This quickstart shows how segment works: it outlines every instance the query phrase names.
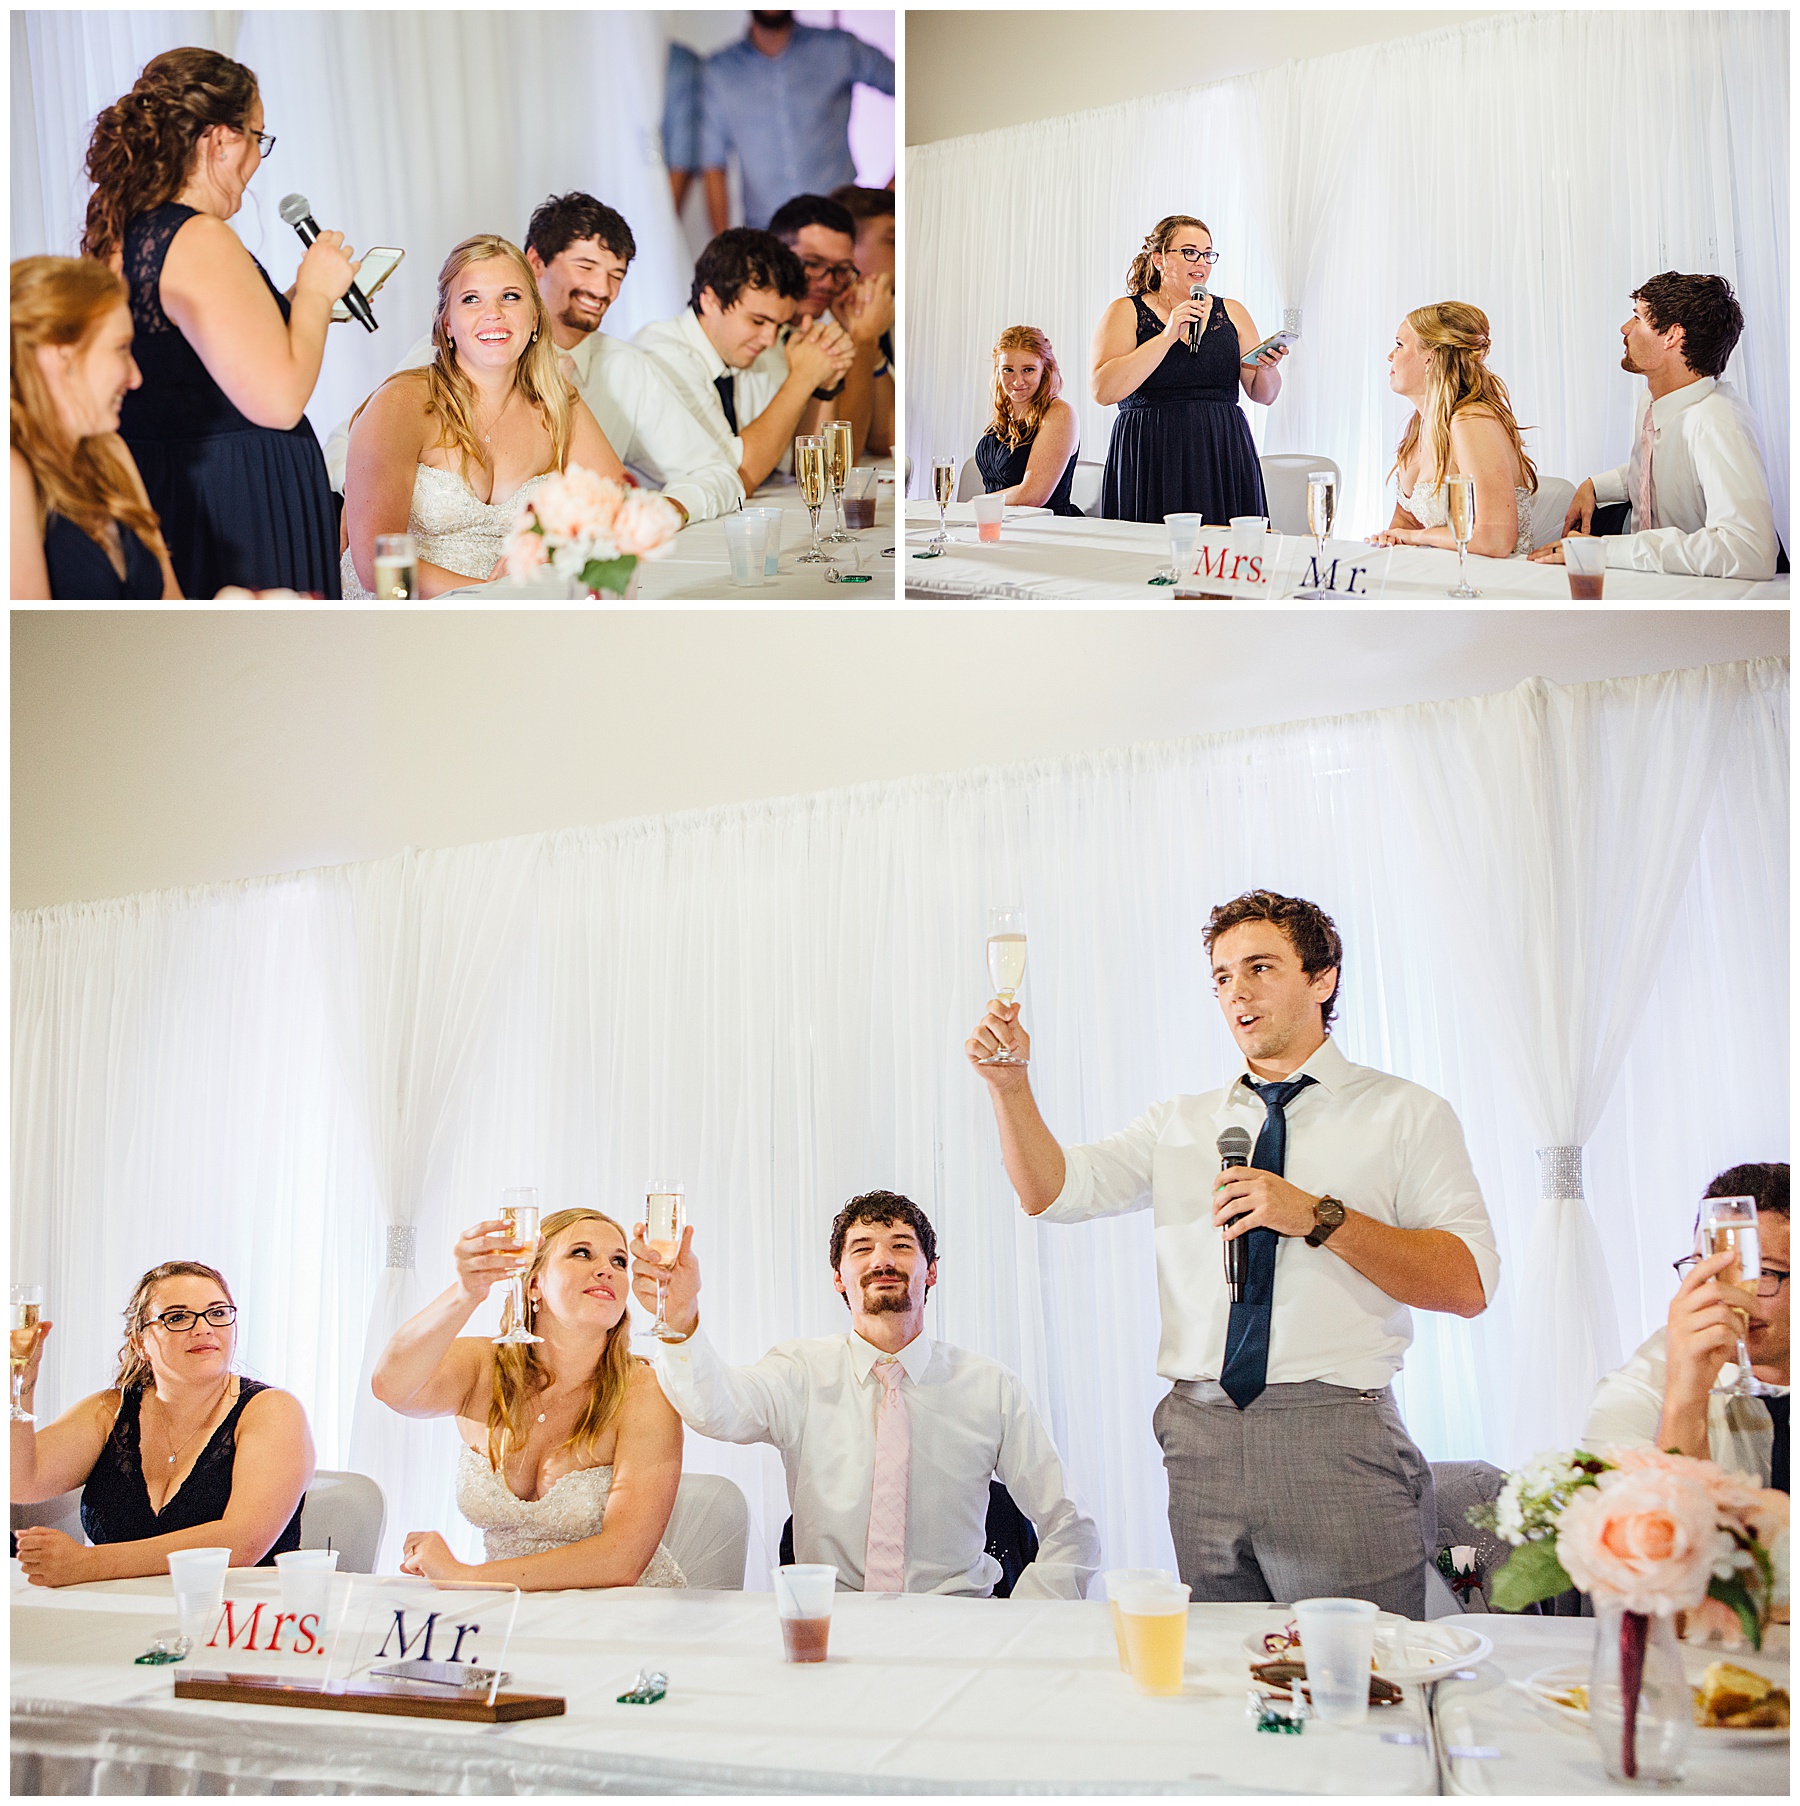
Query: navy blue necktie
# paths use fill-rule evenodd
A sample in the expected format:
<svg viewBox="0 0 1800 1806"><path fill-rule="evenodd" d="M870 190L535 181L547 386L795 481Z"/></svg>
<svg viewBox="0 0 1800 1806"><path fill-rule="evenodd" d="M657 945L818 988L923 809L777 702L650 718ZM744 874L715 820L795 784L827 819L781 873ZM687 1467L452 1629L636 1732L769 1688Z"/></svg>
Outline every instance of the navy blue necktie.
<svg viewBox="0 0 1800 1806"><path fill-rule="evenodd" d="M735 372L729 371L714 379L730 431L735 436L739 432L735 400Z"/></svg>
<svg viewBox="0 0 1800 1806"><path fill-rule="evenodd" d="M1248 1272L1243 1299L1230 1307L1221 1385L1240 1411L1244 1410L1266 1387L1276 1254L1280 1238L1275 1231L1258 1227L1248 1232ZM1263 1084L1247 1078L1243 1081L1265 1102L1266 1118L1257 1139L1251 1163L1254 1168L1285 1176L1286 1107L1303 1088L1316 1082L1310 1074L1286 1082Z"/></svg>

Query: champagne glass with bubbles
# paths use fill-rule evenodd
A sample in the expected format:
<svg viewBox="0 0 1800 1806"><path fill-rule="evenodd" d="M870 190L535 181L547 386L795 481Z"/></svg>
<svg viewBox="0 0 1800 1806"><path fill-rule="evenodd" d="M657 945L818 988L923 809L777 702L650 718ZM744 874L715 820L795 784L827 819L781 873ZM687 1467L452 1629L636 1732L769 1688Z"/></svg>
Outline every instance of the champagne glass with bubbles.
<svg viewBox="0 0 1800 1806"><path fill-rule="evenodd" d="M827 457L824 439L817 435L801 435L794 440L794 472L811 521L812 548L795 559L798 564L814 563L829 564L831 559L820 549L819 516L826 492Z"/></svg>
<svg viewBox="0 0 1800 1806"><path fill-rule="evenodd" d="M1022 907L1002 906L990 910L986 952L989 976L997 998L1004 1004L1012 1004L1022 982L1026 961L1026 918ZM1025 1064L1029 1062L1002 1045L983 1064Z"/></svg>
<svg viewBox="0 0 1800 1806"><path fill-rule="evenodd" d="M1719 1283L1754 1291L1761 1272L1756 1199L1746 1196L1703 1199L1698 1232L1698 1251L1703 1258L1732 1251L1736 1260L1717 1275ZM1736 1378L1731 1386L1716 1383L1711 1390L1716 1394L1739 1397L1769 1396L1770 1388L1755 1379L1745 1339L1747 1324L1741 1311L1737 1311Z"/></svg>
<svg viewBox="0 0 1800 1806"><path fill-rule="evenodd" d="M940 520L940 531L929 543L929 549L940 550L952 543L947 528L945 510L955 494L957 479L957 467L954 458L940 458L933 459L933 492L938 508Z"/></svg>
<svg viewBox="0 0 1800 1806"><path fill-rule="evenodd" d="M1473 535L1476 516L1475 482L1472 476L1452 475L1446 481L1446 499L1449 521L1459 552L1459 584L1446 593L1452 599L1476 599L1482 593L1469 584L1466 571L1467 546Z"/></svg>
<svg viewBox="0 0 1800 1806"><path fill-rule="evenodd" d="M824 432L827 480L838 524L831 534L826 535L822 543L854 545L855 541L845 529L842 498L849 472L855 465L852 422L835 418L826 425Z"/></svg>
<svg viewBox="0 0 1800 1806"><path fill-rule="evenodd" d="M500 1333L492 1340L501 1345L529 1344L542 1341L527 1328L527 1306L524 1275L539 1239L539 1212L536 1188L508 1188L502 1192L500 1215L506 1225L511 1243L525 1250L524 1261L508 1282L508 1293L503 1301Z"/></svg>
<svg viewBox="0 0 1800 1806"><path fill-rule="evenodd" d="M43 1286L34 1283L13 1285L9 1290L10 1316L10 1335L11 1421L31 1423L37 1420L22 1407L21 1397L24 1372L36 1344L44 1297Z"/></svg>
<svg viewBox="0 0 1800 1806"><path fill-rule="evenodd" d="M682 1339L666 1323L666 1273L672 1270L679 1255L685 1221L684 1190L680 1184L660 1180L653 1183L646 1196L645 1241L659 1263L656 1318L649 1333L658 1340L669 1341Z"/></svg>

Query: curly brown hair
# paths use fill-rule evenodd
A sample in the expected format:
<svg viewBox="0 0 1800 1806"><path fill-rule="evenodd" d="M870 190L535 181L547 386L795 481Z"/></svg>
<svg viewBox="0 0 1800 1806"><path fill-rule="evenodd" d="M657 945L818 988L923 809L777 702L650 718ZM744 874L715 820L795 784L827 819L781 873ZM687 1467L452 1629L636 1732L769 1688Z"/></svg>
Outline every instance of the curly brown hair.
<svg viewBox="0 0 1800 1806"><path fill-rule="evenodd" d="M143 1345L142 1337L154 1291L158 1285L172 1278L187 1276L211 1279L220 1287L229 1303L236 1304L229 1286L217 1269L199 1262L176 1260L163 1263L144 1274L135 1288L124 1313L126 1340L119 1352L115 1388L121 1391L143 1384L152 1377L152 1367Z"/></svg>
<svg viewBox="0 0 1800 1806"><path fill-rule="evenodd" d="M1340 979L1322 1005L1322 1027L1329 1029L1341 983L1344 945L1331 918L1313 902L1263 890L1252 890L1212 909L1203 937L1209 954L1220 935L1247 922L1266 921L1281 930L1300 959L1304 974L1310 979L1328 970L1337 970Z"/></svg>
<svg viewBox="0 0 1800 1806"><path fill-rule="evenodd" d="M1205 232L1210 242L1212 234L1205 222L1193 216L1174 215L1161 219L1146 237L1129 270L1126 282L1126 292L1133 296L1156 291L1160 286L1160 274L1152 263L1153 257L1165 251L1178 231L1191 226Z"/></svg>
<svg viewBox="0 0 1800 1806"><path fill-rule="evenodd" d="M830 1263L835 1272L840 1265L850 1228L863 1223L883 1225L904 1223L915 1232L927 1266L935 1263L937 1256L936 1235L930 1222L918 1204L900 1194L884 1189L858 1195L848 1201L833 1220L830 1235Z"/></svg>
<svg viewBox="0 0 1800 1806"><path fill-rule="evenodd" d="M87 155L86 172L95 189L88 203L82 253L104 261L114 260L121 251L125 226L131 218L174 198L186 182L199 139L214 126L242 130L258 93L257 77L247 67L215 51L186 46L161 53L145 65L132 89L97 116Z"/></svg>
<svg viewBox="0 0 1800 1806"><path fill-rule="evenodd" d="M1631 299L1643 301L1652 328L1661 334L1680 324L1684 330L1682 356L1688 367L1703 377L1721 377L1745 326L1744 316L1728 281L1717 275L1667 271L1653 277L1632 292Z"/></svg>

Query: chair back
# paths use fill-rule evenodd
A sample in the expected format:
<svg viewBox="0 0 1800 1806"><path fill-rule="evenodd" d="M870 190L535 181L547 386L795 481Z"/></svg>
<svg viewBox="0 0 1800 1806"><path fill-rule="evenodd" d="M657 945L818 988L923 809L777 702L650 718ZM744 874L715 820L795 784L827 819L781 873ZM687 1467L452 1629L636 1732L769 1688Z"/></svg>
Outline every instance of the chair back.
<svg viewBox="0 0 1800 1806"><path fill-rule="evenodd" d="M972 455L961 466L955 500L959 502L968 501L985 492L985 484L975 459Z"/></svg>
<svg viewBox="0 0 1800 1806"><path fill-rule="evenodd" d="M14 1532L27 1527L48 1527L61 1531L78 1543L86 1545L88 1541L81 1523L79 1507L83 1488L77 1488L35 1504L12 1504L10 1529Z"/></svg>
<svg viewBox="0 0 1800 1806"><path fill-rule="evenodd" d="M749 1515L746 1497L734 1482L724 1476L694 1473L683 1475L662 1541L691 1587L725 1590L743 1590L749 1531Z"/></svg>
<svg viewBox="0 0 1800 1806"><path fill-rule="evenodd" d="M1567 478L1540 476L1538 489L1531 499L1531 524L1533 549L1553 544L1562 538L1562 525L1577 486Z"/></svg>
<svg viewBox="0 0 1800 1806"><path fill-rule="evenodd" d="M985 1529L985 1550L1001 1565L1002 1573L994 1585L992 1597L1009 1598L1022 1572L1038 1556L1039 1540L1032 1522L1026 1518L1001 1482L992 1479ZM790 1515L784 1524L779 1543L779 1559L784 1566L794 1563L793 1519Z"/></svg>
<svg viewBox="0 0 1800 1806"><path fill-rule="evenodd" d="M1305 537L1310 532L1306 510L1308 473L1318 470L1328 470L1337 478L1340 503L1342 498L1341 472L1335 460L1320 454L1264 454L1259 458L1270 531Z"/></svg>
<svg viewBox="0 0 1800 1806"><path fill-rule="evenodd" d="M303 1507L300 1548L307 1549L337 1549L339 1572L373 1573L386 1517L385 1497L379 1485L368 1476L348 1471L318 1470L306 1494Z"/></svg>
<svg viewBox="0 0 1800 1806"><path fill-rule="evenodd" d="M1071 501L1083 516L1098 517L1102 496L1104 465L1102 461L1078 458L1071 484Z"/></svg>

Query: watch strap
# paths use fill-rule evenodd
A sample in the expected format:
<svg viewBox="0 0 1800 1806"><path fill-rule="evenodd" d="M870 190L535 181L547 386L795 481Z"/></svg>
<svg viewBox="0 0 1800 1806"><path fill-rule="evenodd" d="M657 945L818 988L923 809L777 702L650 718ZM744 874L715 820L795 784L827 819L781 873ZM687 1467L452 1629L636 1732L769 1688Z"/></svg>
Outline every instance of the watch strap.
<svg viewBox="0 0 1800 1806"><path fill-rule="evenodd" d="M1316 1248L1322 1246L1343 1222L1346 1209L1341 1200L1327 1195L1320 1198L1315 1206L1315 1223L1304 1239L1307 1245ZM1336 1207L1334 1212L1325 1210L1327 1205Z"/></svg>

